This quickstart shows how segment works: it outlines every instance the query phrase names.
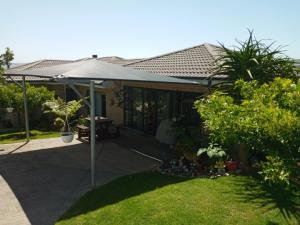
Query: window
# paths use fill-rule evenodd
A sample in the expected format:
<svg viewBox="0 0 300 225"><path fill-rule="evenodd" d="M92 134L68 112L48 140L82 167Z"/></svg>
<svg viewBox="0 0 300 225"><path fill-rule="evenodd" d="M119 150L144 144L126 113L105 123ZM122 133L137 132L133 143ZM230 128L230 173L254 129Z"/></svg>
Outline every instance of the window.
<svg viewBox="0 0 300 225"><path fill-rule="evenodd" d="M166 119L171 119L174 117L178 118L180 116L184 115L192 118L192 120L197 120L198 116L196 112L193 108L193 103L196 98L200 94L196 93L192 93L169 91L153 89L141 88L130 87L126 86L128 87L124 87L124 121L126 126L141 130L145 132L154 135L158 126L159 126L160 122Z"/></svg>

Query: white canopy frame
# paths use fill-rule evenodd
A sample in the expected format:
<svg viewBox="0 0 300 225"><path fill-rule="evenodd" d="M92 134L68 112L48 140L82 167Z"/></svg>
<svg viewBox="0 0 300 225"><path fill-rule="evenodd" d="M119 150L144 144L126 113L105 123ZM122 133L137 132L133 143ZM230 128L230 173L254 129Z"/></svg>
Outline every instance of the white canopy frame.
<svg viewBox="0 0 300 225"><path fill-rule="evenodd" d="M17 85L22 88L23 94L24 113L25 121L25 127L26 141L28 142L30 141L30 137L29 122L28 112L27 95L27 91L26 87L25 76L22 77L22 85L20 84L16 81L10 76L8 75L7 77Z"/></svg>
<svg viewBox="0 0 300 225"><path fill-rule="evenodd" d="M96 143L95 120L95 81L124 81L139 82L162 83L167 83L191 85L198 85L200 88L200 84L194 81L185 80L163 76L123 67L123 66L111 64L96 60L89 60L78 63L69 63L65 65L51 66L38 69L31 69L20 71L7 71L3 74L19 85L16 81L13 80L13 76L22 76L22 85L24 101L24 111L25 117L26 137L28 142L30 140L28 111L26 89L26 77L41 77L61 83L66 84L75 91L76 94L83 100L90 110L90 135L91 157L90 169L91 173L91 188L96 188ZM90 96L90 103L85 99L76 88L75 85L85 84L89 82Z"/></svg>

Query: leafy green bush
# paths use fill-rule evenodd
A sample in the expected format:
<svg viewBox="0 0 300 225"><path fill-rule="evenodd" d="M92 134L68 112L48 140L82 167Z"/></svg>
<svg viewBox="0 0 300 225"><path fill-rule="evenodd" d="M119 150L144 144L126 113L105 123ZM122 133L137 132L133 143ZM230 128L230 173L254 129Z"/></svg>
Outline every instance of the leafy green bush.
<svg viewBox="0 0 300 225"><path fill-rule="evenodd" d="M281 160L278 156L272 157L274 156L267 156L267 161L261 163L262 172L258 172L262 175L263 175L264 179L266 182L280 184L280 183L289 184L289 180L290 174L289 170L286 166L283 160Z"/></svg>
<svg viewBox="0 0 300 225"><path fill-rule="evenodd" d="M24 105L23 100L23 92L22 88L14 84L5 84L1 86L0 91L0 104L2 108L12 107L17 110L23 110ZM27 84L26 86L27 88L27 99L28 107L30 111L34 111L38 108L41 108L42 104L48 100L54 99L54 92L49 90L45 87L44 86L38 87Z"/></svg>
<svg viewBox="0 0 300 225"><path fill-rule="evenodd" d="M44 102L54 99L54 91L50 91L44 86L37 87L37 86L28 85L27 88L27 94L28 104L28 108L34 109L39 108L39 110Z"/></svg>
<svg viewBox="0 0 300 225"><path fill-rule="evenodd" d="M210 144L207 148L200 148L197 153L198 156L204 153L206 153L207 154L209 158L221 158L225 156L226 156L226 152L220 147L214 144Z"/></svg>
<svg viewBox="0 0 300 225"><path fill-rule="evenodd" d="M225 164L223 160L226 156L226 152L219 146L215 144L211 143L210 143L208 147L204 148L200 148L197 153L198 156L205 154L210 158L209 162L211 166L211 167L218 168L220 169L225 168Z"/></svg>
<svg viewBox="0 0 300 225"><path fill-rule="evenodd" d="M218 91L204 99L196 101L195 106L201 117L205 120L205 124L210 132L210 138L211 142L216 143L228 150L235 144L245 144L251 152L261 152L266 155L278 156L289 169L292 176L296 176L297 169L297 163L300 157L300 81L296 83L289 79L277 78L268 84L259 85L257 81L247 82L240 80L235 83L235 89L241 95L241 100L237 101L228 95Z"/></svg>

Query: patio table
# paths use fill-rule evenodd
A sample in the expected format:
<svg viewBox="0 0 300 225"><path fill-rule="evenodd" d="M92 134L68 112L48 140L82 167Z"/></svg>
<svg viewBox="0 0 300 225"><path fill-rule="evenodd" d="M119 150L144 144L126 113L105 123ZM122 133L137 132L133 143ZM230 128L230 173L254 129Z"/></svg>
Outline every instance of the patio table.
<svg viewBox="0 0 300 225"><path fill-rule="evenodd" d="M102 135L104 137L108 135L108 131L113 121L114 120L105 117L97 116L95 117L96 129L96 134L100 140ZM90 117L87 117L86 120L90 122L91 121Z"/></svg>

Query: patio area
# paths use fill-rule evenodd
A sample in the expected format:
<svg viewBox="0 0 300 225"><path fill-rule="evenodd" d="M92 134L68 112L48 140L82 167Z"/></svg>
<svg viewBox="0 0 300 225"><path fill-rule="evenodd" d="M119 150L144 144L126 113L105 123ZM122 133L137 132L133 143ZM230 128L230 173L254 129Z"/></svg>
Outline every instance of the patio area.
<svg viewBox="0 0 300 225"><path fill-rule="evenodd" d="M0 224L6 225L11 224L30 224L37 225L41 224L45 225L54 223L62 214L69 207L84 193L90 189L90 145L76 140L69 144L63 144L60 138L52 138L50 139L34 140L27 143L23 143L0 145L0 195L1 199L0 210ZM98 142L96 146L96 182L97 186L104 184L120 176L152 169L159 162L144 156L133 151L133 147L138 148L140 146L131 146L129 137L135 138L136 134L126 131L122 131L120 139L109 140ZM145 153L159 157L159 150L156 149L155 141L150 137L143 137L148 141L154 143L154 145L148 146Z"/></svg>

